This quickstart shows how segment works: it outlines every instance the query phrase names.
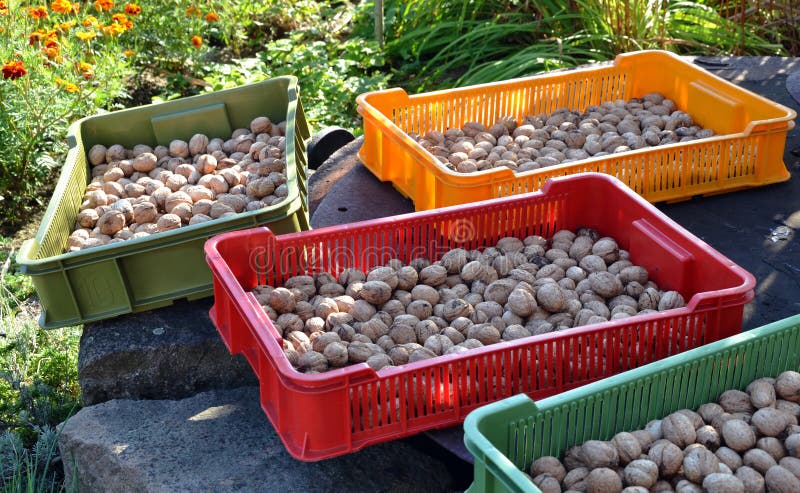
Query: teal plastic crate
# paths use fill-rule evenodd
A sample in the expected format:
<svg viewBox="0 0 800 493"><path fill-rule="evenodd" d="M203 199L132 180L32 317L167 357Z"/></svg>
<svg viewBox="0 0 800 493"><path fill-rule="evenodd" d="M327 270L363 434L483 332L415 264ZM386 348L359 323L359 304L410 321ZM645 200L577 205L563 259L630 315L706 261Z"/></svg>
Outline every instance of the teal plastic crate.
<svg viewBox="0 0 800 493"><path fill-rule="evenodd" d="M617 433L643 428L648 421L661 418L680 409L689 408L695 409L704 403L716 401L721 393L729 389L744 390L749 383L760 377L775 376L783 371L800 369L800 314L792 317L688 351L540 401L536 404L523 393L482 407L469 414L464 422L465 444L474 457L474 480L468 492L541 492L520 470L528 470L533 460L544 455L561 456L568 448L591 439L607 440Z"/></svg>
<svg viewBox="0 0 800 493"><path fill-rule="evenodd" d="M265 225L278 234L310 229L307 203L305 142L311 134L300 103L296 77L285 76L231 89L84 118L71 125L68 136L70 147L60 178L35 238L24 243L17 257L22 272L31 276L43 309L40 321L41 327L52 328L88 322L169 305L177 299L195 299L213 295L212 275L205 261L203 245L209 237L223 232ZM285 153L288 195L283 201L263 209L141 238L69 253L64 251L91 174L86 155L94 144L121 144L128 148L137 144L164 145L175 139L189 140L196 133L226 138L235 128L248 127L252 119L264 115L276 122L287 120Z"/></svg>

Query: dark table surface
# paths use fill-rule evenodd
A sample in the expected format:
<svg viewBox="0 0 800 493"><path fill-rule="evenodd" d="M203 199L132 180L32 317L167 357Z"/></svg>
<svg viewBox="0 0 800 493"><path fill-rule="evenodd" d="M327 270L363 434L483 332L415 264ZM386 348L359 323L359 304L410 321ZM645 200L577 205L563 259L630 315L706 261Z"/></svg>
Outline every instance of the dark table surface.
<svg viewBox="0 0 800 493"><path fill-rule="evenodd" d="M743 331L800 313L800 242L797 237L800 226L800 129L796 128L789 132L784 153L784 162L792 177L783 183L708 197L699 197L673 204L657 204L658 208L691 232L753 274L757 280L754 300L745 307ZM381 183L357 161L355 154L360 144L360 139L331 157L320 169L315 181L319 184L311 222L314 228L414 211L413 204L402 196L388 183ZM738 85L800 112L800 59L769 57L703 57L693 61L714 73ZM471 460L463 445L463 430L460 426L426 433L428 437L465 460Z"/></svg>

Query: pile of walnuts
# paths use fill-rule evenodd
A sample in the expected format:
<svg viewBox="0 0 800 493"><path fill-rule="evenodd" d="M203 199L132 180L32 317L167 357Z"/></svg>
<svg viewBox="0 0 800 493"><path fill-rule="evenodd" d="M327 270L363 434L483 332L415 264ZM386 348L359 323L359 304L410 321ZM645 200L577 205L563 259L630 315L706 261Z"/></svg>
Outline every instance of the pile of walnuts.
<svg viewBox="0 0 800 493"><path fill-rule="evenodd" d="M583 112L560 109L548 115L527 116L519 126L512 116L501 117L489 129L479 122L468 122L461 128L449 128L445 132L431 131L421 136L415 133L408 134L452 171L470 173L504 166L520 173L565 163L627 151L710 137L714 135L714 130L697 125L689 114L677 109L675 103L657 92L627 101L621 100L590 106Z"/></svg>
<svg viewBox="0 0 800 493"><path fill-rule="evenodd" d="M800 372L786 371L774 378L762 378L751 382L746 391L730 390L722 393L717 403L705 403L695 411L684 409L648 423L644 430L617 433L610 441L591 440L567 450L563 461L551 456L541 457L533 462L530 469L530 478L543 493L558 493L565 491L595 493L715 493L800 492Z"/></svg>
<svg viewBox="0 0 800 493"><path fill-rule="evenodd" d="M366 272L348 268L335 277L327 272L313 276L302 275L288 278L282 287L258 286L252 292L266 313L283 335L284 351L291 364L301 372L317 373L351 364L366 363L376 370L510 340L684 306L684 298L676 291L662 291L650 280L646 269L631 263L628 252L620 248L614 238L602 237L593 229L581 228L576 231L560 230L549 241L539 236L501 238L496 245L482 250L452 249L435 262L417 257L407 265L396 259Z"/></svg>
<svg viewBox="0 0 800 493"><path fill-rule="evenodd" d="M66 251L74 251L146 236L262 208L279 203L287 197L285 150L286 121L274 125L266 116L253 119L249 129L236 129L228 140L196 134L189 141L173 140L168 147L139 145L127 150L119 144L108 147L96 145L89 150L88 157L93 177L86 189L73 233L69 237Z"/></svg>

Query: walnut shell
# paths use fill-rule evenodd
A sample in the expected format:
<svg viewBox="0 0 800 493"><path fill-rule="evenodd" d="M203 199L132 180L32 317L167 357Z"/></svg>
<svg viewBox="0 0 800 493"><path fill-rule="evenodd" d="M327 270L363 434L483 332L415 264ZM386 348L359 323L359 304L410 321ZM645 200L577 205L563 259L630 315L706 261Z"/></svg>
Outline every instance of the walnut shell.
<svg viewBox="0 0 800 493"><path fill-rule="evenodd" d="M547 473L538 475L531 480L542 493L561 493L561 489L559 480Z"/></svg>
<svg viewBox="0 0 800 493"><path fill-rule="evenodd" d="M757 410L752 416L751 424L755 426L758 432L764 436L775 437L782 433L787 426L796 420L790 415L782 411L769 407L765 407Z"/></svg>
<svg viewBox="0 0 800 493"><path fill-rule="evenodd" d="M593 440L589 440L582 445L581 450L582 457L587 466L591 469L603 467L616 467L619 462L619 457L616 448L608 442Z"/></svg>
<svg viewBox="0 0 800 493"><path fill-rule="evenodd" d="M724 410L729 413L735 413L740 412L747 413L751 413L755 410L751 402L750 397L747 393L737 390L729 390L722 393L719 399L719 403Z"/></svg>
<svg viewBox="0 0 800 493"><path fill-rule="evenodd" d="M765 481L763 475L757 471L747 466L743 466L735 471L735 477L741 481L744 487L744 491L748 493L765 493Z"/></svg>
<svg viewBox="0 0 800 493"><path fill-rule="evenodd" d="M611 442L617 450L619 458L619 462L622 466L632 461L638 459L642 453L642 447L640 443L633 434L626 432L619 432L612 438Z"/></svg>
<svg viewBox="0 0 800 493"><path fill-rule="evenodd" d="M325 372L328 368L328 359L322 354L312 350L301 354L298 360L298 369L302 372Z"/></svg>
<svg viewBox="0 0 800 493"><path fill-rule="evenodd" d="M681 294L676 291L666 291L661 297L658 304L658 310L660 311L684 307L686 303L684 299Z"/></svg>
<svg viewBox="0 0 800 493"><path fill-rule="evenodd" d="M191 138L188 144L188 150L191 155L205 154L206 150L209 143L209 139L206 135L202 134L194 134Z"/></svg>
<svg viewBox="0 0 800 493"><path fill-rule="evenodd" d="M637 459L630 462L624 469L623 474L623 478L626 484L630 486L639 486L650 489L658 480L658 466L652 461L648 459Z"/></svg>
<svg viewBox="0 0 800 493"><path fill-rule="evenodd" d="M697 412L701 417L705 423L710 424L715 417L720 414L724 413L725 411L719 404L713 403L707 403L702 405L698 408Z"/></svg>
<svg viewBox="0 0 800 493"><path fill-rule="evenodd" d="M598 467L590 472L586 479L586 493L619 493L623 489L622 480L615 470L607 467Z"/></svg>
<svg viewBox="0 0 800 493"><path fill-rule="evenodd" d="M793 402L800 403L800 373L793 371L785 371L778 376L775 381L775 389L778 396L782 399Z"/></svg>
<svg viewBox="0 0 800 493"><path fill-rule="evenodd" d="M501 338L501 335L498 329L490 324L482 324L477 324L473 325L467 330L467 339L475 339L479 341L484 345L494 344L500 342Z"/></svg>
<svg viewBox="0 0 800 493"><path fill-rule="evenodd" d="M623 286L617 276L606 271L600 271L589 274L588 278L592 291L593 291L604 298L609 299L622 294L623 290Z"/></svg>
<svg viewBox="0 0 800 493"><path fill-rule="evenodd" d="M713 451L717 449L721 444L721 437L717 430L712 426L708 425L704 425L696 430L696 439L698 443Z"/></svg>
<svg viewBox="0 0 800 493"><path fill-rule="evenodd" d="M367 281L363 286L360 292L360 297L374 305L381 305L387 302L391 298L392 290L388 284L382 281Z"/></svg>
<svg viewBox="0 0 800 493"><path fill-rule="evenodd" d="M745 493L745 485L740 479L733 475L720 473L713 473L706 475L702 482L704 492L709 493Z"/></svg>
<svg viewBox="0 0 800 493"><path fill-rule="evenodd" d="M420 283L435 287L444 284L447 277L447 269L440 265L431 265L422 269L419 273L419 281Z"/></svg>
<svg viewBox="0 0 800 493"><path fill-rule="evenodd" d="M662 431L664 438L677 445L678 447L683 448L690 444L695 442L696 438L696 431L689 418L680 412L675 412L662 419Z"/></svg>
<svg viewBox="0 0 800 493"><path fill-rule="evenodd" d="M518 288L513 290L509 296L508 295L507 308L513 313L521 317L527 317L533 314L537 306L536 300L534 294L527 290Z"/></svg>
<svg viewBox="0 0 800 493"><path fill-rule="evenodd" d="M548 474L557 479L558 482L562 482L566 475L566 471L563 465L558 458L551 456L545 456L537 459L531 464L530 471L530 475L534 477L538 476L541 474Z"/></svg>
<svg viewBox="0 0 800 493"><path fill-rule="evenodd" d="M107 149L104 145L96 144L91 147L88 152L88 157L89 161L92 166L99 165L107 161L106 160Z"/></svg>
<svg viewBox="0 0 800 493"><path fill-rule="evenodd" d="M564 308L566 301L562 288L557 283L546 283L538 288L535 296L539 306L552 313L560 312Z"/></svg>
<svg viewBox="0 0 800 493"><path fill-rule="evenodd" d="M744 421L740 419L731 419L722 424L721 434L725 442L726 446L738 452L743 452L755 446L756 440L755 434L748 424Z"/></svg>
<svg viewBox="0 0 800 493"><path fill-rule="evenodd" d="M600 239L595 242L592 248L592 254L601 258L607 265L611 264L619 259L619 247L616 242L616 241L611 238L606 237Z"/></svg>
<svg viewBox="0 0 800 493"><path fill-rule="evenodd" d="M667 440L662 440L653 444L647 454L650 459L658 465L660 473L663 477L668 477L677 473L683 465L683 454L680 448L673 443Z"/></svg>
<svg viewBox="0 0 800 493"><path fill-rule="evenodd" d="M704 447L700 446L692 449L684 455L683 466L683 473L686 478L696 483L700 484L707 475L715 473L719 470L719 460L713 453Z"/></svg>
<svg viewBox="0 0 800 493"><path fill-rule="evenodd" d="M768 470L764 476L767 491L778 493L800 493L800 480L787 469L779 465L775 465Z"/></svg>
<svg viewBox="0 0 800 493"><path fill-rule="evenodd" d="M800 478L800 459L793 457L784 457L779 460L779 465L785 468L791 472L797 477Z"/></svg>
<svg viewBox="0 0 800 493"><path fill-rule="evenodd" d="M742 458L744 465L752 468L762 474L766 473L768 469L777 464L777 462L770 454L763 450L756 448L746 451Z"/></svg>
<svg viewBox="0 0 800 493"><path fill-rule="evenodd" d="M787 437L784 443L788 454L793 457L800 458L800 433L793 433Z"/></svg>
<svg viewBox="0 0 800 493"><path fill-rule="evenodd" d="M114 235L125 227L125 216L121 211L115 210L111 210L99 217L96 224L101 234L110 235Z"/></svg>

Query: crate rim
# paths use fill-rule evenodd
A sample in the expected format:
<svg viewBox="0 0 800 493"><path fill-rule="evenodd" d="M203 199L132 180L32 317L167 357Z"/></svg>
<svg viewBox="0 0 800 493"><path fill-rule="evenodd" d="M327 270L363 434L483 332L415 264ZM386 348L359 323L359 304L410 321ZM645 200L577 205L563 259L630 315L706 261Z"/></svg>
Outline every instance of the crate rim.
<svg viewBox="0 0 800 493"><path fill-rule="evenodd" d="M44 258L34 258L46 232L42 226L50 222L55 214L59 204L51 199L61 194L61 177L58 181L38 228L35 236L24 241L15 258L21 272L30 275L60 270L65 266L75 267L90 264L111 258L127 256L134 249L146 251L162 248L164 245L152 245L164 239L173 243L183 243L217 234L215 230L228 227L230 223L269 213L275 213L275 219L295 212L302 208L300 188L297 183L298 179L295 170L294 186L289 188L289 193L281 202L253 211L244 211L233 216L214 220L212 229L209 222L186 226L146 237L133 239L120 243L102 245L88 249L62 253ZM290 124L288 116L294 113L291 127L294 133L294 122L299 105L299 95L298 78L292 75L282 75L247 84L212 92L218 95L237 91L244 87L266 83L287 82L287 129ZM78 119L68 127L67 140L72 146L59 169L63 171L72 154L78 152L80 129L84 122L99 116L124 114L158 106L165 103L152 103L110 112L102 112ZM182 102L202 99L210 93L180 98ZM58 263L50 269L36 270L40 265ZM299 166L295 158L295 167Z"/></svg>
<svg viewBox="0 0 800 493"><path fill-rule="evenodd" d="M745 304L753 299L756 281L754 276L699 238L695 239L710 249L721 262L743 280L738 286L694 294L684 307L581 327L573 328L568 330L499 343L470 350L467 355L459 353L437 357L375 371L365 363L356 364L318 374L304 374L294 369L281 350L267 316L260 308L253 295L243 289L239 283L235 283L231 292L228 283L220 283L222 289L233 299L244 300L238 305L246 314L246 318L259 321L259 326L254 328L258 346L274 358L280 381L296 387L301 384L312 390L329 385L331 380L347 377L336 385L376 380L414 371L437 367L445 363L483 354L491 354L509 348L528 345L531 340L546 339L555 340L606 331L610 327L629 325L633 319L641 324L667 316L678 317L689 314L705 299L741 294L746 298ZM459 212L466 206L478 208L495 203L522 201L548 193L553 182L587 180L594 181L603 180L617 187L620 191L650 210L658 213L668 226L689 232L614 177L606 174L591 172L549 179L541 190L510 196L381 218L300 232L278 235L286 241L319 236L377 225L396 223L408 219ZM218 245L238 237L249 238L255 235L268 235L272 234L267 226L223 233L210 238L204 245L207 261L216 277L221 271L234 277L219 251Z"/></svg>
<svg viewBox="0 0 800 493"><path fill-rule="evenodd" d="M471 188L473 180L483 183L486 178L494 179L489 183L504 182L513 177L527 177L541 171L541 168L522 172L500 167L469 173L461 173L449 169L368 101L372 96L393 92L405 94L411 103L419 99L433 97L458 91L466 91L495 88L499 86L543 79L551 79L571 78L577 73L594 71L611 63L613 67L626 58L634 58L643 54L653 54L659 56L666 56L706 74L735 92L744 92L758 99L763 103L785 112L784 116L768 120L772 124L786 122L788 132L794 128L797 114L793 109L736 85L683 59L674 53L663 50L641 50L639 51L618 54L611 62L594 63L587 67L580 67L564 71L548 72L530 76L440 90L409 95L402 87L371 91L358 95L356 99L359 114L373 118L384 124L390 132L387 136L411 146L410 151L425 158L421 163L425 168L434 169L446 177L457 181L444 180L448 186L459 188ZM655 150L667 150L673 147L690 148L697 146L703 146L709 143L765 133L751 131L758 125L764 124L767 120L752 120L742 132L719 135L687 142L675 143L648 148L626 151L625 156L635 156ZM553 171L574 166L577 162L590 164L596 161L606 160L607 156L592 157L544 168Z"/></svg>
<svg viewBox="0 0 800 493"><path fill-rule="evenodd" d="M537 413L545 413L553 409L591 396L598 395L625 384L646 379L664 371L680 366L723 351L730 346L740 346L757 339L786 330L787 325L800 325L800 313L793 316L716 341L600 380L535 402L525 394L518 394L480 407L470 412L463 422L465 447L476 457L484 458L491 455L492 461L484 461L485 466L493 472L500 471L496 476L502 482L509 478L520 489L530 488L531 484L512 462L484 436L478 427L483 421L505 411L525 407Z"/></svg>

